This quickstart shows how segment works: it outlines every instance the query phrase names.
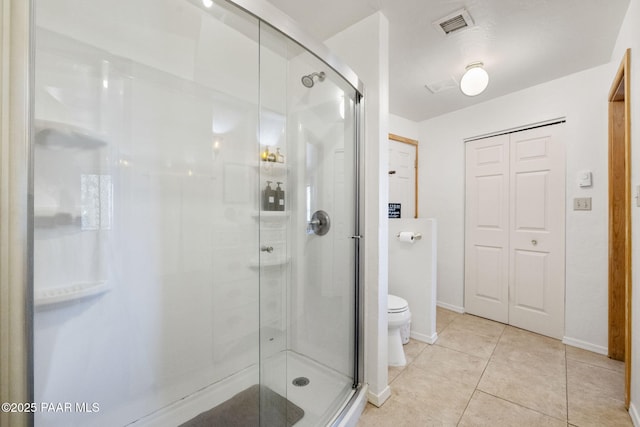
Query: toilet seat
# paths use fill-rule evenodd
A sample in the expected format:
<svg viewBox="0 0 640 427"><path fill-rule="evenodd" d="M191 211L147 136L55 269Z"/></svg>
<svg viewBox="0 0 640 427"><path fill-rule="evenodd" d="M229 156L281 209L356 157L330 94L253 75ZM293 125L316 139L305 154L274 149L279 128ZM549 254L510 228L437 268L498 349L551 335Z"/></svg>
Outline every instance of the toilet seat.
<svg viewBox="0 0 640 427"><path fill-rule="evenodd" d="M388 294L388 313L400 313L408 310L408 302L404 299L400 297L394 295Z"/></svg>

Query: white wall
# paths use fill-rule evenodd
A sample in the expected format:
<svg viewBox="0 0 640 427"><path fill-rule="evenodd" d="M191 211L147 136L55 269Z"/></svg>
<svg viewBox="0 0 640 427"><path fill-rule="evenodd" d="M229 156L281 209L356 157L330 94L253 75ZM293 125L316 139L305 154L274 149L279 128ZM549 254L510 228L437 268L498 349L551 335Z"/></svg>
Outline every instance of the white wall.
<svg viewBox="0 0 640 427"><path fill-rule="evenodd" d="M364 273L365 315L365 380L369 385L369 400L376 405L382 404L391 394L387 382L387 312L388 266L388 223L387 214L388 192L388 132L389 128L388 99L389 62L388 55L389 32L387 19L381 13L377 12L329 39L325 42L331 50L346 61L364 83L365 122L364 139L364 180L365 186L363 243L365 269Z"/></svg>
<svg viewBox="0 0 640 427"><path fill-rule="evenodd" d="M419 211L423 217L435 217L439 224L438 255L438 301L440 305L461 310L464 305L464 150L463 139L492 132L565 116L566 170L566 312L565 341L603 354L607 347L607 95L616 67L608 64L517 92L471 107L422 122L420 126L420 193ZM573 212L571 199L583 196L592 197L593 210L589 212ZM576 175L579 170L593 171L593 188L581 189L576 185Z"/></svg>
<svg viewBox="0 0 640 427"><path fill-rule="evenodd" d="M638 127L640 123L640 72L640 25L640 0L631 0L628 11L620 31L618 39L611 59L613 65L618 66L627 48L631 48L631 121L632 127L631 131L632 145L632 188L640 184L640 132ZM632 248L633 282L635 289L633 293L632 304L632 369L630 414L636 426L640 426L640 293L637 288L640 281L640 208L636 207L634 202L632 210ZM609 81L614 80L611 75Z"/></svg>
<svg viewBox="0 0 640 427"><path fill-rule="evenodd" d="M408 138L416 140L418 139L420 132L420 124L411 120L390 113L389 118L389 133Z"/></svg>
<svg viewBox="0 0 640 427"><path fill-rule="evenodd" d="M405 218L389 220L389 293L404 298L408 302L411 313L411 337L418 340L432 344L437 340L436 325L436 303L437 229L435 220L423 218ZM398 234L407 231L421 234L421 238L412 242L399 241Z"/></svg>

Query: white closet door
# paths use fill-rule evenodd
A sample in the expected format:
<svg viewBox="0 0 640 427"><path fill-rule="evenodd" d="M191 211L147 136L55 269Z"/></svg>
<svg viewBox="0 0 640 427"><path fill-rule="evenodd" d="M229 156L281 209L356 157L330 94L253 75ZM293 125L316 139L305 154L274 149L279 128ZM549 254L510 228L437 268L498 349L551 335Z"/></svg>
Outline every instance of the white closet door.
<svg viewBox="0 0 640 427"><path fill-rule="evenodd" d="M494 137L466 143L466 183L465 266L465 310L470 313L508 324L509 220L509 135L501 135Z"/></svg>
<svg viewBox="0 0 640 427"><path fill-rule="evenodd" d="M562 126L548 126L511 134L510 213L510 267L509 271L510 295L509 324L545 335L561 339L564 333L565 253L564 243L565 203L565 167L564 150L561 138Z"/></svg>

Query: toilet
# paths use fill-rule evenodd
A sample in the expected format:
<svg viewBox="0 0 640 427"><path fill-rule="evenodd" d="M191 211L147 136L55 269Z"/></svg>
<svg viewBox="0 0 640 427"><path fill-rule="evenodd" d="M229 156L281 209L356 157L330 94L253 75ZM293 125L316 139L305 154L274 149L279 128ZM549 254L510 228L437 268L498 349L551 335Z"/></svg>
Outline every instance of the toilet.
<svg viewBox="0 0 640 427"><path fill-rule="evenodd" d="M403 348L403 338L400 330L407 327L411 319L411 315L407 301L400 297L389 294L388 297L388 366L406 366L406 360Z"/></svg>

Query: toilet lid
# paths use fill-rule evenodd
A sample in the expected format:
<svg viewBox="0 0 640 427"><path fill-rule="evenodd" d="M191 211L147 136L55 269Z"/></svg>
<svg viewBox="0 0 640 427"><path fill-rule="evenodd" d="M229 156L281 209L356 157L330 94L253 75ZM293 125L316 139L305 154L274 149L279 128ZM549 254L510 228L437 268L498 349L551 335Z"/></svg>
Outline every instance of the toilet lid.
<svg viewBox="0 0 640 427"><path fill-rule="evenodd" d="M406 311L408 308L408 304L406 300L400 297L394 295L388 294L388 313L394 313Z"/></svg>

